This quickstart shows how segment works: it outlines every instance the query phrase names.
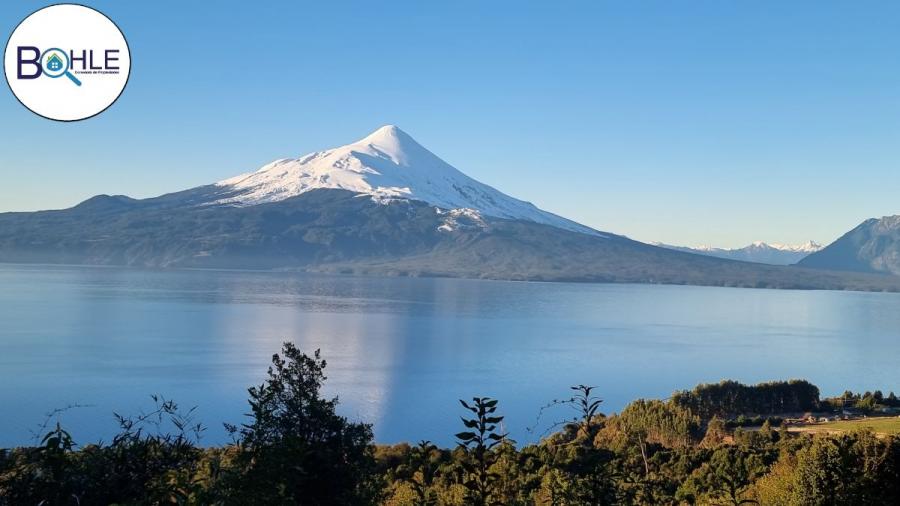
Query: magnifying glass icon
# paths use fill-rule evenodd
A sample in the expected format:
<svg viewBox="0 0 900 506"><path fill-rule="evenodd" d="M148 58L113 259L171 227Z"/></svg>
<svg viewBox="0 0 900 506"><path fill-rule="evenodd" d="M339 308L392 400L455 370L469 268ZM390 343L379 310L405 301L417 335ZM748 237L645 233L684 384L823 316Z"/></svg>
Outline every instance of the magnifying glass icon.
<svg viewBox="0 0 900 506"><path fill-rule="evenodd" d="M44 75L53 78L58 78L64 75L69 78L72 82L78 86L82 85L81 81L69 72L69 57L63 50L56 48L50 48L43 53L40 59Z"/></svg>

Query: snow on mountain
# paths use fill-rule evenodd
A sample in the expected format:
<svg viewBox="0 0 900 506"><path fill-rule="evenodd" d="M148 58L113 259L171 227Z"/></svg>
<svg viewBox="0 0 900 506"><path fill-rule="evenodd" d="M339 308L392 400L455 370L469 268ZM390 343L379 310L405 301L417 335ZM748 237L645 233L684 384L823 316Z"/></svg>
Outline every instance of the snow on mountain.
<svg viewBox="0 0 900 506"><path fill-rule="evenodd" d="M538 208L531 203L516 199L473 179L437 157L396 126L386 125L361 140L345 146L313 153L294 159L281 159L264 166L255 172L245 174L215 183L227 196L216 203L246 206L283 200L316 189L342 189L369 196L377 202L385 203L395 199L421 200L446 211L463 209L494 217L530 221L588 234L601 235L597 231ZM456 221L464 213L447 217Z"/></svg>
<svg viewBox="0 0 900 506"><path fill-rule="evenodd" d="M804 253L812 253L821 250L823 246L811 240L798 245L788 245L777 243L768 243L760 241L753 242L751 245L745 248L770 249L787 252Z"/></svg>
<svg viewBox="0 0 900 506"><path fill-rule="evenodd" d="M718 248L709 246L689 247L676 246L660 243L654 243L654 245L670 249L729 259L778 265L790 265L798 262L807 256L824 248L819 244L811 241L798 245L789 245L757 241L743 248Z"/></svg>
<svg viewBox="0 0 900 506"><path fill-rule="evenodd" d="M437 229L444 232L450 232L461 229L472 228L486 228L487 226L479 212L473 209L465 208L455 209L448 211L443 210L439 208L435 208L436 213L444 217L443 222Z"/></svg>

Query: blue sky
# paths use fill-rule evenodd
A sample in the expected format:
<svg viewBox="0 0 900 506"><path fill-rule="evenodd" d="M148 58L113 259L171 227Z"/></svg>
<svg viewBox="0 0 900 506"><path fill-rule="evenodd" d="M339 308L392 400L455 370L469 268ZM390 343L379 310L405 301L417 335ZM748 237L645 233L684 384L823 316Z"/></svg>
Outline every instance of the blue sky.
<svg viewBox="0 0 900 506"><path fill-rule="evenodd" d="M0 211L63 208L99 193L146 197L207 183L254 169L272 160L348 143L387 123L396 124L457 168L510 194L589 225L647 241L739 247L756 239L775 242L830 241L865 219L900 212L900 4L892 2L723 2L719 1L523 2L331 2L274 3L86 2L109 15L123 29L132 50L133 70L126 92L110 110L87 121L63 125L37 117L22 107L6 88L0 94ZM47 3L18 2L4 5L0 22L7 35L24 16Z"/></svg>

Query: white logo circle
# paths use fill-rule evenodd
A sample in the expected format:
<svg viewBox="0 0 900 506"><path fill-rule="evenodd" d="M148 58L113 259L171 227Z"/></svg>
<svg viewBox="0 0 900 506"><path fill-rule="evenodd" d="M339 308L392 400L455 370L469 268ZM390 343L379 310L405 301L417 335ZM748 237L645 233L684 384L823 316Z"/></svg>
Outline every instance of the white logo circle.
<svg viewBox="0 0 900 506"><path fill-rule="evenodd" d="M102 112L115 102L126 86L131 68L130 52L124 35L110 19L96 10L77 4L59 4L43 8L26 17L14 30L6 46L4 62L5 76L11 90L21 103L33 112L48 119L63 121L76 121L92 117Z"/></svg>

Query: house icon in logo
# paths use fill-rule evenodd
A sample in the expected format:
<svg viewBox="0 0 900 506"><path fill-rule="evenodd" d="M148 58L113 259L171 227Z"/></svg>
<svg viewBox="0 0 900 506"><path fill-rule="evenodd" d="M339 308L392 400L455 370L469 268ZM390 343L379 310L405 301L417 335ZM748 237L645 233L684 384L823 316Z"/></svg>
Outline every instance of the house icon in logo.
<svg viewBox="0 0 900 506"><path fill-rule="evenodd" d="M55 53L52 53L50 57L47 59L46 63L47 69L53 72L57 72L61 70L63 66L63 62L59 56Z"/></svg>

